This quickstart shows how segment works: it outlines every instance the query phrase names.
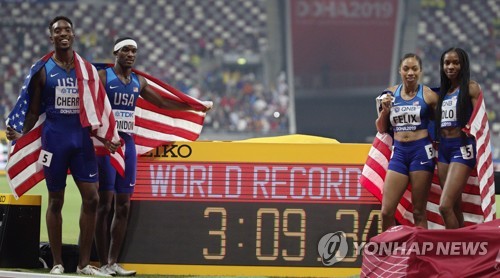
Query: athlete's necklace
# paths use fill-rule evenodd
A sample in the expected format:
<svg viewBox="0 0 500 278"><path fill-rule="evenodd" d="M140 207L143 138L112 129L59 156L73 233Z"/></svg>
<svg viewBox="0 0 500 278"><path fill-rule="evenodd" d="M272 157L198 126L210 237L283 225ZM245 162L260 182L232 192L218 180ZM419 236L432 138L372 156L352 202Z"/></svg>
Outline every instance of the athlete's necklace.
<svg viewBox="0 0 500 278"><path fill-rule="evenodd" d="M63 67L65 70L69 72L73 65L74 61L74 54L72 57L70 61L68 62L66 62L59 60L54 54L53 58L59 66Z"/></svg>

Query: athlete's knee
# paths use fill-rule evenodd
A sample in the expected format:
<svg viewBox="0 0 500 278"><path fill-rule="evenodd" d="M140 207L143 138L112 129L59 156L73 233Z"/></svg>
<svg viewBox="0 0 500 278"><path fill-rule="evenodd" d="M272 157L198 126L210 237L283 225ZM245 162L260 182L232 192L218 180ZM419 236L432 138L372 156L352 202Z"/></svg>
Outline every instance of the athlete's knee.
<svg viewBox="0 0 500 278"><path fill-rule="evenodd" d="M109 198L103 195L100 195L99 197L98 210L101 213L107 213L111 211L113 200L112 198Z"/></svg>
<svg viewBox="0 0 500 278"><path fill-rule="evenodd" d="M395 210L391 207L390 207L383 205L382 204L381 212L382 218L388 219L389 218L394 218L395 214Z"/></svg>
<svg viewBox="0 0 500 278"><path fill-rule="evenodd" d="M454 213L454 205L446 202L442 202L439 206L439 211L442 216L444 216L449 215Z"/></svg>
<svg viewBox="0 0 500 278"><path fill-rule="evenodd" d="M82 206L86 209L91 209L95 211L97 209L99 202L99 198L98 194L88 194L83 197L82 198Z"/></svg>
<svg viewBox="0 0 500 278"><path fill-rule="evenodd" d="M99 202L97 210L99 214L104 215L108 215L111 210L111 205L112 204L108 203Z"/></svg>
<svg viewBox="0 0 500 278"><path fill-rule="evenodd" d="M115 208L116 212L115 213L117 217L126 218L128 217L128 215L130 208L130 202L122 202L124 203L119 203Z"/></svg>
<svg viewBox="0 0 500 278"><path fill-rule="evenodd" d="M48 210L55 213L60 212L61 212L64 203L64 199L62 198L49 198L48 205Z"/></svg>
<svg viewBox="0 0 500 278"><path fill-rule="evenodd" d="M426 221L426 210L414 208L413 213L414 222L417 223L423 222Z"/></svg>

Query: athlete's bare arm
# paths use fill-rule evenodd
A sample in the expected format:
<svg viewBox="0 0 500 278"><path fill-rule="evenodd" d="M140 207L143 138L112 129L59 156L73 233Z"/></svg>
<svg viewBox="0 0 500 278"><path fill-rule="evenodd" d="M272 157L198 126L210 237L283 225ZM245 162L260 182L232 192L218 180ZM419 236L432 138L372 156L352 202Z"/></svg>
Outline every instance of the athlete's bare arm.
<svg viewBox="0 0 500 278"><path fill-rule="evenodd" d="M481 89L479 85L476 81L471 80L469 83L469 95L470 95L473 108L475 107L480 94L481 94Z"/></svg>
<svg viewBox="0 0 500 278"><path fill-rule="evenodd" d="M107 81L106 75L106 71L104 70L99 70L98 73L99 76L102 84L104 85L102 86L105 86Z"/></svg>
<svg viewBox="0 0 500 278"><path fill-rule="evenodd" d="M434 109L438 108L437 107L437 104L439 100L439 95L427 86L424 86L424 91L423 89L424 97L424 101Z"/></svg>

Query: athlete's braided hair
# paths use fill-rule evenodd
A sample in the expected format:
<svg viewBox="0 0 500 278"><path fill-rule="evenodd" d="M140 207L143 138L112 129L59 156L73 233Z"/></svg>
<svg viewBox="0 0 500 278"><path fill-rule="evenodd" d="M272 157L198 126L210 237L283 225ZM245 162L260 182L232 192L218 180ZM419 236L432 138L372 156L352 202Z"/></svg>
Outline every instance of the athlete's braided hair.
<svg viewBox="0 0 500 278"><path fill-rule="evenodd" d="M439 130L441 124L442 112L442 104L446 95L451 87L451 81L446 74L443 67L445 55L451 52L456 52L458 56L460 65L460 70L458 74L459 86L459 93L457 101L457 118L460 128L464 128L468 121L470 110L472 106L472 102L469 95L470 67L469 58L466 51L460 48L452 47L447 50L441 55L440 62L440 81L441 79L439 100L436 113L436 130ZM439 137L439 132L435 132L438 139ZM465 137L465 134L461 135Z"/></svg>

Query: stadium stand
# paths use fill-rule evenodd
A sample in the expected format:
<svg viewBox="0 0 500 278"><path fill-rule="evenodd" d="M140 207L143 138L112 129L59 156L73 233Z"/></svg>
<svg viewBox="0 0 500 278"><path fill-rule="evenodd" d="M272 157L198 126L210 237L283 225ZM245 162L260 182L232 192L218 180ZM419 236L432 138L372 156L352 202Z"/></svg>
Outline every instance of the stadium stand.
<svg viewBox="0 0 500 278"><path fill-rule="evenodd" d="M439 87L439 61L441 53L446 49L453 46L458 46L468 51L471 61L471 77L481 85L484 93L486 105L488 110L493 140L493 156L497 161L500 157L500 120L498 116L500 112L500 70L500 43L500 2L495 0L477 1L472 2L463 0L421 0L420 21L418 25L417 53L424 59L424 83L432 87Z"/></svg>
<svg viewBox="0 0 500 278"><path fill-rule="evenodd" d="M3 39L3 53L0 59L0 115L5 117L15 101L26 70L35 60L50 49L46 24L50 18L60 14L68 15L74 21L77 33L75 49L92 62L112 62L112 55L109 50L114 40L120 35L131 35L139 41L141 54L137 62L137 68L163 80L188 93L200 98L213 100L215 104L207 119L206 131L233 133L245 132L257 135L288 133L289 118L288 111L289 100L286 76L281 75L265 79L262 65L263 53L273 34L269 34L270 17L266 0L235 1L231 0L198 1L192 0L125 1L69 0L34 0L28 1L10 0L2 2L0 13L0 34ZM460 0L420 0L419 22L416 26L418 36L415 47L416 51L424 60L424 83L432 87L439 85L439 56L443 50L453 45L457 45L467 50L471 56L473 78L482 85L490 112L493 135L500 137L499 105L500 94L500 3L496 0L474 1ZM256 62L252 65L240 66L234 60L228 63L228 59L241 56L253 57ZM500 158L500 146L495 146L495 156ZM3 120L0 128L5 128Z"/></svg>
<svg viewBox="0 0 500 278"><path fill-rule="evenodd" d="M137 68L171 84L187 93L196 94L197 98L214 100L215 106L208 119L207 127L214 130L265 133L287 133L287 92L277 83L264 85L261 66L248 67L224 62L227 54L259 57L267 39L267 22L265 0L242 1L219 0L213 1L176 0L172 1L105 1L75 1L8 1L0 11L0 33L5 43L4 54L0 60L2 107L2 116L9 111L15 101L26 71L36 58L41 56L50 49L46 24L50 18L60 14L69 16L74 22L77 37L75 47L82 56L93 62L112 62L110 47L118 36L129 35L137 39L140 46Z"/></svg>

